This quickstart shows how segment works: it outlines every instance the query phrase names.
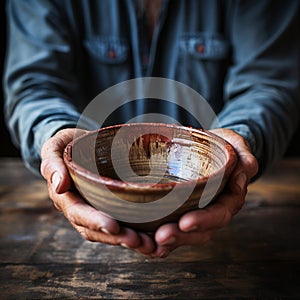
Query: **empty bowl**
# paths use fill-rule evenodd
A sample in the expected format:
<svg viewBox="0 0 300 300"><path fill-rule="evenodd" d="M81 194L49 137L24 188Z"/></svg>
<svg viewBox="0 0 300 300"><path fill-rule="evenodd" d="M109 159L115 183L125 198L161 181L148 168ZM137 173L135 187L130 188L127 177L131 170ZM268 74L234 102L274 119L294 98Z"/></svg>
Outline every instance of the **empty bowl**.
<svg viewBox="0 0 300 300"><path fill-rule="evenodd" d="M237 163L237 156L232 146L223 139L207 131L177 125L154 123L131 123L112 126L89 132L76 138L66 146L64 153L64 161L74 182L75 186L84 199L95 208L108 214L123 224L138 230L150 232L155 230L164 223L178 221L181 215L189 211L205 207L217 196L224 187L229 176Z"/></svg>

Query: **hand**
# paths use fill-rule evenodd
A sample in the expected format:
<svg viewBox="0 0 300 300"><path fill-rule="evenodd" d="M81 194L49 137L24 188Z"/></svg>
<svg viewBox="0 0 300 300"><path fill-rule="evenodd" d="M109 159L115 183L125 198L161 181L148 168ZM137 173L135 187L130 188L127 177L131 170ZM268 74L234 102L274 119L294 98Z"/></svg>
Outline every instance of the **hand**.
<svg viewBox="0 0 300 300"><path fill-rule="evenodd" d="M78 135L78 129L63 129L56 134L44 144L41 153L42 160L41 167L41 173L48 183L48 193L54 204L57 209L63 212L65 216L77 231L86 239L91 241L100 242L113 245L121 245L125 247L133 249L145 255L154 251L155 247L154 241L147 235L143 233L139 233L129 228L121 227L116 220L86 204L80 195L72 189L72 181L62 158L64 149L69 142L73 139L76 130L76 135ZM87 131L81 130L80 133L84 133Z"/></svg>
<svg viewBox="0 0 300 300"><path fill-rule="evenodd" d="M209 205L205 208L189 212L183 215L180 219L178 223L171 223L163 225L156 231L155 236L157 247L152 254L153 257L166 257L172 251L178 247L184 245L203 245L211 239L213 232L227 225L235 214L241 209L244 203L248 184L250 180L258 171L258 164L255 158L251 153L250 149L246 141L234 131L226 129L214 129L212 132L223 137L232 144L239 156L239 161L228 182L224 190L213 204Z"/></svg>

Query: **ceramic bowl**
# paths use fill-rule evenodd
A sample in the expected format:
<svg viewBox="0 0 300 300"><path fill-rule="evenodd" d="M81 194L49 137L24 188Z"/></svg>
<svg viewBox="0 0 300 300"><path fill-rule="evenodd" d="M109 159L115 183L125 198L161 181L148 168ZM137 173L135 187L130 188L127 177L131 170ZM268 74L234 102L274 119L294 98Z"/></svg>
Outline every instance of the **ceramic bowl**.
<svg viewBox="0 0 300 300"><path fill-rule="evenodd" d="M137 230L150 232L166 222L176 222L184 212L204 207L214 199L224 187L229 176L237 162L237 156L232 146L223 139L207 131L176 125L153 123L133 123L108 127L93 131L78 137L68 144L64 152L64 160L76 187L84 199L92 206L108 214L122 223Z"/></svg>

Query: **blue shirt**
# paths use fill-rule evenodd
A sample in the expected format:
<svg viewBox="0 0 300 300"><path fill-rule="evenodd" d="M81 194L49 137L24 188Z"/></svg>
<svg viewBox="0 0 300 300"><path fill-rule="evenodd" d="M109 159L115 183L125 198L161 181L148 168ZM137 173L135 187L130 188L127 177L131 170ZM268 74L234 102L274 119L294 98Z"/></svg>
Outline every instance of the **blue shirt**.
<svg viewBox="0 0 300 300"><path fill-rule="evenodd" d="M115 84L133 78L148 76L169 78L183 83L200 93L217 113L222 127L233 129L246 138L259 162L261 171L281 157L297 125L300 110L299 91L299 32L298 27L299 1L290 0L280 1L267 0L235 1L210 0L164 1L154 34L150 40L143 18L138 16L136 2L131 0L103 0L99 1L77 0L9 0L7 6L9 34L4 84L6 96L5 112L8 125L15 144L20 146L22 155L28 167L38 173L40 162L40 150L45 141L61 128L75 127L82 110L98 93ZM124 122L133 115L136 108L132 106L111 118L110 123ZM188 117L180 113L176 115L184 125L198 126ZM167 112L168 108L150 105L149 109Z"/></svg>

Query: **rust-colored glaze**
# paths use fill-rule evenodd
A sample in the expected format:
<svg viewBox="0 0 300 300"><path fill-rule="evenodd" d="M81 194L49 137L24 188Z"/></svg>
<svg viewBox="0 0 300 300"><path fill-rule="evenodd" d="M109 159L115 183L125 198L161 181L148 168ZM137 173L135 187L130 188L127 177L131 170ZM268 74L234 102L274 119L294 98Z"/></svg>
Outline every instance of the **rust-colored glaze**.
<svg viewBox="0 0 300 300"><path fill-rule="evenodd" d="M139 230L152 231L165 222L176 221L183 213L198 208L200 198L208 179L221 181L218 191L211 191L211 201L222 190L230 174L233 170L237 162L237 156L232 146L221 138L209 132L176 125L152 123L133 123L113 126L94 131L77 138L66 147L64 154L64 160L79 192L85 191L82 195L91 205L112 215L117 214L133 214L137 212L126 210L114 201L111 193L128 202L141 203L152 202L162 198L175 187L180 191L193 187L193 192L183 205L167 216L152 222L125 224ZM115 163L125 175L125 180L121 180L112 162L112 145L118 149L114 154ZM118 137L117 142L114 138L121 128L123 130L122 135ZM130 166L126 165L128 159Z"/></svg>

